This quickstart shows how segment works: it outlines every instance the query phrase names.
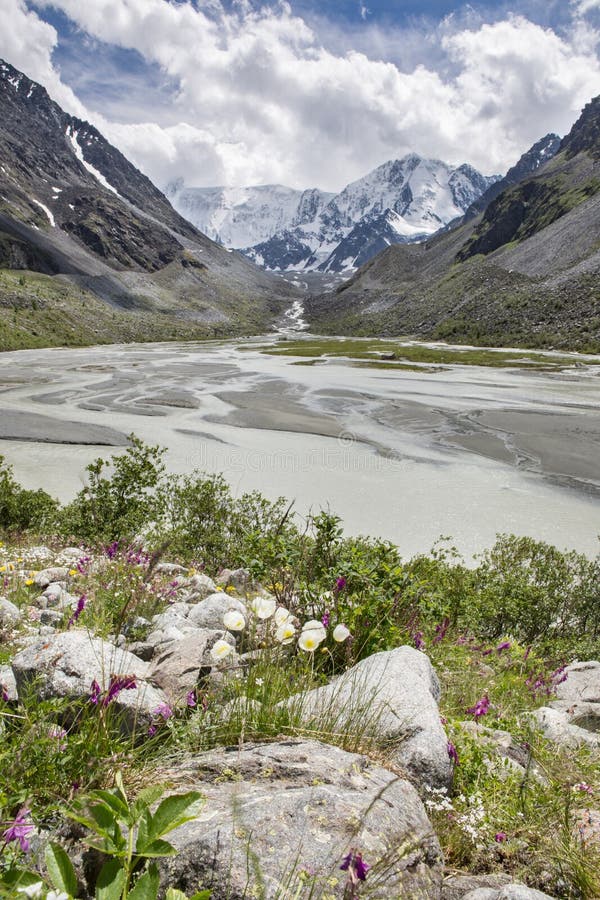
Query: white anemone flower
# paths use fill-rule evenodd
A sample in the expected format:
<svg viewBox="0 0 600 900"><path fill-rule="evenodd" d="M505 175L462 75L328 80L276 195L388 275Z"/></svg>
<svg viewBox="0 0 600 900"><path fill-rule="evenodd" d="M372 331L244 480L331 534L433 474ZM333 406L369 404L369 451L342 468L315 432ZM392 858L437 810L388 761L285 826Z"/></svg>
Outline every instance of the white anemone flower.
<svg viewBox="0 0 600 900"><path fill-rule="evenodd" d="M321 632L316 629L311 629L307 630L303 630L298 641L298 645L304 652L314 652L325 638L325 631Z"/></svg>
<svg viewBox="0 0 600 900"><path fill-rule="evenodd" d="M296 632L296 629L291 621L285 621L277 628L276 635L276 640L282 644L287 644L291 643Z"/></svg>
<svg viewBox="0 0 600 900"><path fill-rule="evenodd" d="M336 642L340 643L346 640L351 634L348 628L343 624L338 624L333 631L333 638Z"/></svg>
<svg viewBox="0 0 600 900"><path fill-rule="evenodd" d="M284 607L278 607L275 612L274 620L277 626L280 626L292 619L292 615L289 610Z"/></svg>
<svg viewBox="0 0 600 900"><path fill-rule="evenodd" d="M305 622L302 628L302 633L309 631L313 632L317 632L322 635L320 638L321 641L325 639L326 635L326 629L321 620L310 620Z"/></svg>
<svg viewBox="0 0 600 900"><path fill-rule="evenodd" d="M238 611L234 610L230 610L223 616L223 624L227 630L235 632L242 631L246 625L245 617Z"/></svg>
<svg viewBox="0 0 600 900"><path fill-rule="evenodd" d="M251 601L251 607L258 618L262 620L265 620L271 617L275 612L277 604L275 599L267 597L257 597Z"/></svg>
<svg viewBox="0 0 600 900"><path fill-rule="evenodd" d="M210 655L213 661L217 662L227 657L233 651L233 647L226 640L218 639L210 650Z"/></svg>

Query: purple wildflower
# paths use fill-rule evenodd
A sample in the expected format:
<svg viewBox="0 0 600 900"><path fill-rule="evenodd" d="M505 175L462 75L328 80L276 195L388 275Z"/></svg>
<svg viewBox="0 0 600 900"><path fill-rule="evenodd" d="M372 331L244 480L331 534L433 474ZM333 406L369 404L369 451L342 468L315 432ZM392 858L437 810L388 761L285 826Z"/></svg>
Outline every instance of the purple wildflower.
<svg viewBox="0 0 600 900"><path fill-rule="evenodd" d="M592 794L594 791L592 786L585 782L581 782L574 785L574 790L576 790L587 793Z"/></svg>
<svg viewBox="0 0 600 900"><path fill-rule="evenodd" d="M67 628L70 628L74 624L75 624L83 611L86 605L87 601L87 596L85 593L80 596L75 609L73 613L68 622Z"/></svg>
<svg viewBox="0 0 600 900"><path fill-rule="evenodd" d="M80 574L87 575L88 565L91 560L90 556L85 555L80 558L75 566Z"/></svg>
<svg viewBox="0 0 600 900"><path fill-rule="evenodd" d="M510 649L511 645L511 641L502 641L496 648L496 652L500 653L504 650Z"/></svg>
<svg viewBox="0 0 600 900"><path fill-rule="evenodd" d="M485 694L471 707L466 710L466 712L473 715L476 719L484 715L488 712L490 704L487 694Z"/></svg>
<svg viewBox="0 0 600 900"><path fill-rule="evenodd" d="M523 660L524 662L527 661L532 649L532 645L529 645L526 650L524 655Z"/></svg>
<svg viewBox="0 0 600 900"><path fill-rule="evenodd" d="M9 697L8 689L6 687L3 683L0 683L0 696L3 702L8 703L10 698Z"/></svg>
<svg viewBox="0 0 600 900"><path fill-rule="evenodd" d="M148 729L148 735L152 737L153 736L155 735L157 730L155 725L151 724Z"/></svg>
<svg viewBox="0 0 600 900"><path fill-rule="evenodd" d="M490 655L493 651L490 647L482 652L482 656L485 657Z"/></svg>
<svg viewBox="0 0 600 900"><path fill-rule="evenodd" d="M353 885L355 885L360 881L365 881L368 872L371 867L362 858L361 853L351 850L343 860L340 870L347 871Z"/></svg>
<svg viewBox="0 0 600 900"><path fill-rule="evenodd" d="M337 594L346 588L347 582L344 576L337 578L335 587L334 589Z"/></svg>
<svg viewBox="0 0 600 900"><path fill-rule="evenodd" d="M447 751L449 757L455 765L459 765L459 758L457 750L455 746L452 741L448 740L447 745Z"/></svg>
<svg viewBox="0 0 600 900"><path fill-rule="evenodd" d="M120 676L111 674L109 686L102 701L102 706L106 707L114 700L117 698L121 691L126 690L135 689L137 686L135 675L124 675Z"/></svg>
<svg viewBox="0 0 600 900"><path fill-rule="evenodd" d="M329 611L326 611L322 617L322 624L326 629L329 625L330 619L330 615Z"/></svg>
<svg viewBox="0 0 600 900"><path fill-rule="evenodd" d="M419 631L415 632L413 636L415 647L417 650L421 650L425 648L425 643L423 639L423 633Z"/></svg>
<svg viewBox="0 0 600 900"><path fill-rule="evenodd" d="M57 741L58 750L62 751L66 748L67 744L65 739L67 736L67 731L59 726L56 725L51 727L48 732L48 737Z"/></svg>
<svg viewBox="0 0 600 900"><path fill-rule="evenodd" d="M507 840L507 836L505 832L497 832L494 839L497 843L501 843Z"/></svg>
<svg viewBox="0 0 600 900"><path fill-rule="evenodd" d="M30 810L24 806L18 813L13 822L3 833L4 842L8 843L18 841L23 852L29 852L30 846L28 836L34 829L34 825L25 821L30 816Z"/></svg>
<svg viewBox="0 0 600 900"><path fill-rule="evenodd" d="M166 702L162 702L153 712L153 714L162 717L165 721L173 716L173 710Z"/></svg>
<svg viewBox="0 0 600 900"><path fill-rule="evenodd" d="M100 686L95 678L91 684L90 695L90 702L93 704L97 704L100 698L101 694L101 690Z"/></svg>
<svg viewBox="0 0 600 900"><path fill-rule="evenodd" d="M188 692L186 699L187 706L192 708L197 706L195 691L191 690L193 691Z"/></svg>
<svg viewBox="0 0 600 900"><path fill-rule="evenodd" d="M450 619L447 617L445 617L442 622L435 626L435 630L436 634L433 640L433 644L439 643L443 640L446 634L450 624Z"/></svg>

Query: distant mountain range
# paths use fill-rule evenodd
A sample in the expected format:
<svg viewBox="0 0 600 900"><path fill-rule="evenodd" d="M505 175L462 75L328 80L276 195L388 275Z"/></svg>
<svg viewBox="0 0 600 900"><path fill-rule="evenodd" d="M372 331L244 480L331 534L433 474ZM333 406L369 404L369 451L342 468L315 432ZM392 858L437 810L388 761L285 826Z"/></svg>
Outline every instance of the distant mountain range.
<svg viewBox="0 0 600 900"><path fill-rule="evenodd" d="M306 309L312 330L328 333L393 335L410 333L434 338L503 345L512 343L600 350L600 96L588 103L569 134L561 141L551 134L537 143L501 181L493 184L452 228L424 243L390 247L366 264L334 292L311 297Z"/></svg>
<svg viewBox="0 0 600 900"><path fill-rule="evenodd" d="M313 189L301 191L278 185L268 185L243 188L187 188L182 178L168 185L165 192L177 210L204 233L228 247L237 248L259 265L274 271L298 270L328 272L351 272L391 244L408 243L425 239L454 219L463 215L501 176L484 177L467 163L455 168L440 161L409 154L401 159L387 162L335 194Z"/></svg>
<svg viewBox="0 0 600 900"><path fill-rule="evenodd" d="M206 237L174 210L167 198L90 124L68 115L51 99L45 89L8 64L0 60L0 268L33 271L53 278L59 276L63 300L62 315L46 300L40 278L27 289L17 291L11 283L0 283L0 348L38 342L90 341L89 326L98 341L130 336L140 340L163 336L206 336L263 330L292 302L296 294L289 284L260 270L240 254L231 253ZM90 299L86 329L80 334L82 296ZM19 313L7 326L9 312L18 307ZM72 317L72 331L65 331L64 320ZM56 290L56 283L46 285L49 296Z"/></svg>

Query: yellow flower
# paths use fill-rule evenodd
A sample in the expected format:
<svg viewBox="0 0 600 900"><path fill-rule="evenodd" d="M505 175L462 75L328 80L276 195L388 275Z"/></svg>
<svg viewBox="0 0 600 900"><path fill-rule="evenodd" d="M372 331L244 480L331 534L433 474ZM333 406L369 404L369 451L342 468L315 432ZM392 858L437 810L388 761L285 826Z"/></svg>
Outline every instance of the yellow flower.
<svg viewBox="0 0 600 900"><path fill-rule="evenodd" d="M221 592L223 591L223 587L219 585L216 586L216 590L217 592Z"/></svg>
<svg viewBox="0 0 600 900"><path fill-rule="evenodd" d="M69 575L72 576L78 575L77 574L77 569L70 569L69 571Z"/></svg>
<svg viewBox="0 0 600 900"><path fill-rule="evenodd" d="M196 569L192 567L188 569L188 575L191 576L195 575L196 573Z"/></svg>
<svg viewBox="0 0 600 900"><path fill-rule="evenodd" d="M25 585L28 586L29 586L33 585L34 581L30 578L25 581Z"/></svg>
<svg viewBox="0 0 600 900"><path fill-rule="evenodd" d="M5 572L7 568L6 565L2 565L1 567L0 565L0 573L4 573Z"/></svg>
<svg viewBox="0 0 600 900"><path fill-rule="evenodd" d="M235 592L235 588L231 585L230 585L226 587L226 592L230 593L234 593Z"/></svg>

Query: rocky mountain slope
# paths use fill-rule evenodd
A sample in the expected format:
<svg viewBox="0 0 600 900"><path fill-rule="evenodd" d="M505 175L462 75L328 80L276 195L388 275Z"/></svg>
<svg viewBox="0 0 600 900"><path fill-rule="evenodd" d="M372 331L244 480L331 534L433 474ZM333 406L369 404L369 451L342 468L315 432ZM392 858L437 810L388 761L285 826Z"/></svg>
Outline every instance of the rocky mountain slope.
<svg viewBox="0 0 600 900"><path fill-rule="evenodd" d="M162 320L168 332L201 335L256 330L265 327L293 298L293 289L281 280L272 278L238 254L230 253L207 238L175 211L165 196L91 125L65 113L49 96L45 89L8 64L0 61L0 268L29 270L56 278L60 276L69 304L91 294L114 309L137 314L136 332L155 334L157 321ZM0 321L5 323L6 311L14 309L14 302L0 288ZM103 339L102 327L96 339Z"/></svg>
<svg viewBox="0 0 600 900"><path fill-rule="evenodd" d="M481 343L518 343L598 349L600 345L600 96L587 105L572 130L562 141L557 154L520 183L506 187L481 214L423 244L388 248L337 289L337 293L312 298L306 308L313 328L326 333L389 334L412 333L423 336Z"/></svg>
<svg viewBox="0 0 600 900"><path fill-rule="evenodd" d="M391 244L422 240L465 212L499 176L487 178L466 164L454 168L442 162L410 154L399 160L389 161L362 178L348 185L337 195L315 189L299 191L277 185L233 189L221 188L187 188L181 180L168 186L167 193L176 208L205 233L228 246L238 248L258 264L270 270L317 270L323 272L352 271Z"/></svg>

